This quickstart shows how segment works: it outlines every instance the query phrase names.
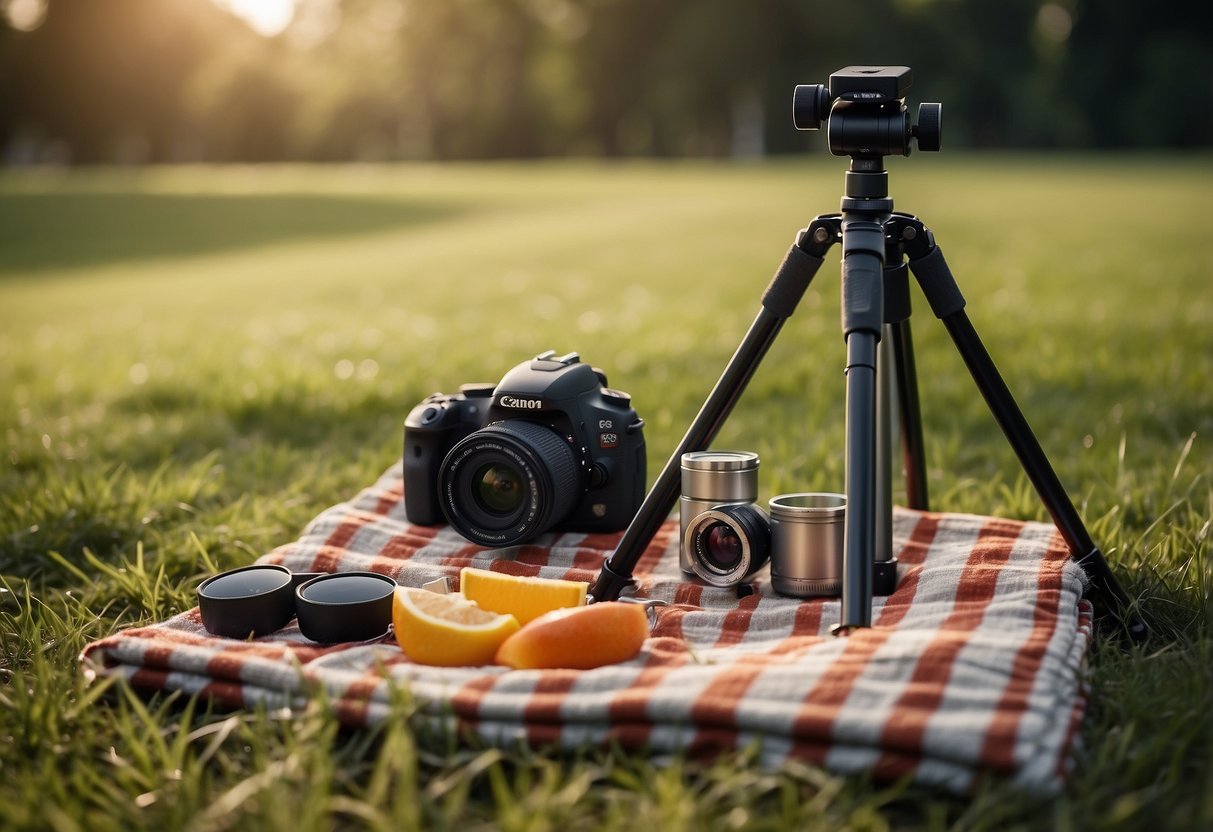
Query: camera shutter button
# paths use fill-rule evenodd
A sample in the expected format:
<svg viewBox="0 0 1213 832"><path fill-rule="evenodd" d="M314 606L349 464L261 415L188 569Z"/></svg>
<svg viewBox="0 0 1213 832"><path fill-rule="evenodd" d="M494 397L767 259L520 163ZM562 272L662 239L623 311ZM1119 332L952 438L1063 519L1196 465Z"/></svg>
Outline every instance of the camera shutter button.
<svg viewBox="0 0 1213 832"><path fill-rule="evenodd" d="M421 421L424 424L428 424L437 420L441 412L439 408L435 407L428 407L422 412Z"/></svg>

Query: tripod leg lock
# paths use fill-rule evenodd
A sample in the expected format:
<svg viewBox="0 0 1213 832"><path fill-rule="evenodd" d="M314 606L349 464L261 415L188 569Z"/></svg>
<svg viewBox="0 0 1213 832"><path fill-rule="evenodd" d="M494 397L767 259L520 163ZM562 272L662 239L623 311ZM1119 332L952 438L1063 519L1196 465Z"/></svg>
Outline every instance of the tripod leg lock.
<svg viewBox="0 0 1213 832"><path fill-rule="evenodd" d="M780 319L787 319L792 315L817 271L822 264L823 258L808 253L798 246L792 245L764 293L761 303L766 310Z"/></svg>
<svg viewBox="0 0 1213 832"><path fill-rule="evenodd" d="M904 253L909 262L909 267L918 281L936 317L942 319L965 308L965 301L935 241L933 233L915 216L898 211L890 217L885 227L888 244L898 246Z"/></svg>
<svg viewBox="0 0 1213 832"><path fill-rule="evenodd" d="M926 255L918 259L910 259L909 266L918 281L933 312L937 318L943 319L964 309L965 300L938 246L933 246Z"/></svg>

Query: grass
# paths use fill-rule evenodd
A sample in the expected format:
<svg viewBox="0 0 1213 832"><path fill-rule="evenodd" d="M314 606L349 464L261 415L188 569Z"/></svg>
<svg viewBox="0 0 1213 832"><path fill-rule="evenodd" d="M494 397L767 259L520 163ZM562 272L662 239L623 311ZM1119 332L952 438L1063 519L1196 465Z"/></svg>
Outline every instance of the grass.
<svg viewBox="0 0 1213 832"><path fill-rule="evenodd" d="M1089 705L1071 785L1054 801L1029 800L991 779L964 800L904 784L878 786L801 767L762 772L745 751L705 766L678 759L656 763L608 749L568 756L462 747L417 726L404 691L392 719L370 731L342 732L320 703L289 720L269 711L219 712L180 696L141 697L114 683L85 684L76 657L87 641L185 609L204 574L245 563L296 535L311 516L370 481L397 456L401 418L424 394L499 374L540 349L578 350L631 394L647 424L650 476L658 470L748 326L765 283L799 226L837 206L844 166L834 158L760 165L551 163L347 168L303 167L4 172L0 177L0 408L5 454L0 471L0 799L6 828L376 829L775 828L1195 828L1213 823L1213 567L1210 560L1213 310L1207 254L1211 158L943 156L890 161L892 195L933 227L970 303L969 313L1118 576L1154 626L1150 644L1130 651L1108 638L1092 646ZM763 495L842 484L842 361L835 254L815 281L717 443L756 449L764 459ZM923 298L916 296L916 334L934 508L1046 519Z"/></svg>

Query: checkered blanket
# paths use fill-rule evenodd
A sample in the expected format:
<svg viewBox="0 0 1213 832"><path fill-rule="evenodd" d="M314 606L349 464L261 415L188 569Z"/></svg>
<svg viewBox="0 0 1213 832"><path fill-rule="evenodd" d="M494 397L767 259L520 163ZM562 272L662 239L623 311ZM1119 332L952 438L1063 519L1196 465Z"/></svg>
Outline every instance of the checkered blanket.
<svg viewBox="0 0 1213 832"><path fill-rule="evenodd" d="M893 596L874 599L873 626L842 639L828 633L840 614L837 600L799 601L775 595L764 578L751 595L684 582L678 566L677 520L667 521L635 568L640 595L667 600L641 653L630 661L593 670L511 671L501 667L431 668L406 661L390 636L368 643L319 646L305 639L294 625L254 641L237 641L208 635L195 608L160 624L123 631L88 646L82 657L87 674L122 675L137 687L199 693L232 706L299 707L320 687L345 725L373 724L390 713L393 685L407 685L424 715L493 743L572 747L611 742L652 753L683 751L700 756L757 743L762 763L775 767L792 758L887 781L905 776L963 793L980 772L992 770L1037 793L1056 792L1064 780L1084 705L1081 667L1091 628L1090 607L1080 599L1084 579L1051 526L970 515L927 513L898 509L893 523L900 582ZM521 574L591 581L619 535L550 534L527 546L492 551L473 546L446 527L415 527L405 521L401 478L395 467L353 499L324 511L298 539L261 558L300 571L374 570L413 587L471 566Z"/></svg>

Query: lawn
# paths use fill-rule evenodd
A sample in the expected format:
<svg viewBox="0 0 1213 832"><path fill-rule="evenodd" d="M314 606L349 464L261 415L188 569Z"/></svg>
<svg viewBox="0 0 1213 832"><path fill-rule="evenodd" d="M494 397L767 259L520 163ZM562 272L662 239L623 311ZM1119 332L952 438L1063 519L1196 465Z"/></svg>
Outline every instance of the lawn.
<svg viewBox="0 0 1213 832"><path fill-rule="evenodd" d="M934 230L969 302L969 313L1109 562L1152 626L1151 642L1136 649L1102 637L1090 652L1089 704L1067 793L1054 800L1027 799L992 779L965 800L902 784L879 786L802 767L762 772L744 752L705 766L678 759L655 764L608 749L567 757L459 746L413 726L404 694L395 718L371 731L346 732L319 706L289 720L268 712L221 712L181 697L141 697L116 685L86 684L76 658L88 641L192 607L194 586L211 571L243 564L297 535L309 518L370 482L398 456L402 418L426 393L497 378L512 365L544 349L577 350L630 394L646 423L650 478L657 473L753 318L762 290L797 229L838 206L845 162L824 157L759 165L543 163L441 166L188 168L0 172L0 419L5 439L0 499L0 825L16 829L609 828L1195 828L1213 823L1213 565L1209 544L1213 499L1213 294L1207 244L1213 237L1213 157L941 155L889 162L896 207L921 215ZM842 487L843 359L834 252L754 379L716 444L757 450L763 459L762 495ZM1047 519L945 335L916 293L915 331L934 509Z"/></svg>

